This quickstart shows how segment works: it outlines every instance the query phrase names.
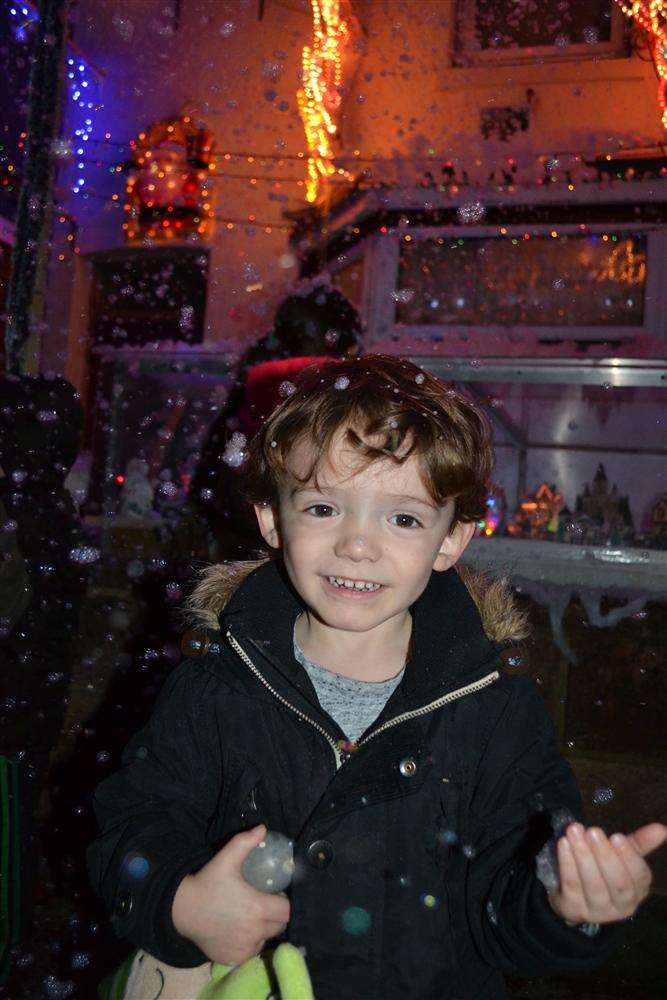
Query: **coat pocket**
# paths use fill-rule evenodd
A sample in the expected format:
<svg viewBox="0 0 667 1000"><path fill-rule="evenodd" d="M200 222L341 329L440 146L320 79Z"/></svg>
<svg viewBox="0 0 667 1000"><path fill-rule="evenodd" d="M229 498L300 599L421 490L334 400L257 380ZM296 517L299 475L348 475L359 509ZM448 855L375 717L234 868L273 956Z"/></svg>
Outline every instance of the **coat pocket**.
<svg viewBox="0 0 667 1000"><path fill-rule="evenodd" d="M240 830L250 829L260 824L267 822L265 797L261 775L259 769L255 764L247 763L242 778L239 783L235 799L234 820Z"/></svg>
<svg viewBox="0 0 667 1000"><path fill-rule="evenodd" d="M236 834L255 827L261 823L269 824L266 814L266 803L262 785L261 773L258 767L249 760L234 757L230 764L227 783L220 801L216 815L212 817L209 835L209 839L217 843L224 843Z"/></svg>

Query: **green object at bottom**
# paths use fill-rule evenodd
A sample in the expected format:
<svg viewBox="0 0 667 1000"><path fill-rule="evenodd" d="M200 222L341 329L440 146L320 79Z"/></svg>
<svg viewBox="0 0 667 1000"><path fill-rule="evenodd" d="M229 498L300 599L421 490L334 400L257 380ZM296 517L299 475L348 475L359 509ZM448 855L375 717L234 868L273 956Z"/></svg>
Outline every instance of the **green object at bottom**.
<svg viewBox="0 0 667 1000"><path fill-rule="evenodd" d="M211 980L198 992L196 1000L277 1000L314 1000L312 985L305 961L299 949L289 943L283 943L274 951L267 951L235 967L213 963L211 969ZM98 992L100 1000L124 1000L126 989L136 955L131 955L115 972L101 983ZM161 966L163 973L168 978L168 967Z"/></svg>
<svg viewBox="0 0 667 1000"><path fill-rule="evenodd" d="M198 994L198 1000L267 1000L274 996L283 1000L313 1000L312 986L304 958L298 948L288 943L283 943L273 952L263 953L230 970L231 967L213 964L212 981Z"/></svg>
<svg viewBox="0 0 667 1000"><path fill-rule="evenodd" d="M127 983L135 956L133 953L115 972L104 979L98 988L98 994L99 1000L123 1000Z"/></svg>

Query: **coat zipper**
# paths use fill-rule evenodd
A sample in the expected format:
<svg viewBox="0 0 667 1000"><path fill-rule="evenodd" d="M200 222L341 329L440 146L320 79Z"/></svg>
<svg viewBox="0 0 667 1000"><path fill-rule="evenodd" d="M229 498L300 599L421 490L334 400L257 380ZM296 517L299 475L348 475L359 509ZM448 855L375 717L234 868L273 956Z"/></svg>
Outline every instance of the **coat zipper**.
<svg viewBox="0 0 667 1000"><path fill-rule="evenodd" d="M447 694L420 708L406 712L386 722L356 743L337 741L321 726L279 694L264 677L228 629L225 637L236 653L274 697L303 720L309 723L324 736L335 754L336 772L351 754L380 733L402 722L428 713L458 698L480 690L497 680L500 672L494 671L473 682Z"/></svg>

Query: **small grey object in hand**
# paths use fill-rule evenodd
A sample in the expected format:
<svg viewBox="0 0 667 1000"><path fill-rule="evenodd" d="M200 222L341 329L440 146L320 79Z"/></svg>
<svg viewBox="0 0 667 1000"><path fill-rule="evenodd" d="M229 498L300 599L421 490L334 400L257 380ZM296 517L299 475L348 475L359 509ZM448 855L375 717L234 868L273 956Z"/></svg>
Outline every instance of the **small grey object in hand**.
<svg viewBox="0 0 667 1000"><path fill-rule="evenodd" d="M553 835L545 844L536 856L536 875L549 894L559 891L560 886L559 866L556 847L558 839L563 835L568 825L577 821L575 816L564 806L552 812L550 819L553 831Z"/></svg>
<svg viewBox="0 0 667 1000"><path fill-rule="evenodd" d="M275 831L267 831L263 841L248 854L241 867L241 873L246 882L261 892L278 893L290 886L294 871L293 841L283 834Z"/></svg>

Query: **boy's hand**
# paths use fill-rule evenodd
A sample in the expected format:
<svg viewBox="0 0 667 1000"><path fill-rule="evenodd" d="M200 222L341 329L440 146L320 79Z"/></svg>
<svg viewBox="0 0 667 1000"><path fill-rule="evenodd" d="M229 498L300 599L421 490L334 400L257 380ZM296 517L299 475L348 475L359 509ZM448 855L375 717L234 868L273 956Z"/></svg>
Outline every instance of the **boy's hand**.
<svg viewBox="0 0 667 1000"><path fill-rule="evenodd" d="M235 835L197 874L184 877L177 890L172 909L172 919L177 932L195 943L210 960L226 965L237 965L260 953L266 941L280 934L286 929L290 915L290 903L284 893L270 894L261 892L246 883L241 874L241 866L247 856L261 841L266 833L266 827L262 825Z"/></svg>
<svg viewBox="0 0 667 1000"><path fill-rule="evenodd" d="M653 874L643 858L662 845L667 838L667 826L658 822L647 825L626 836L615 834L609 839L599 827L584 828L580 823L570 824L565 835L559 839L557 846L560 875L560 890L547 896L552 909L569 924L590 923L604 924L630 917L648 894Z"/></svg>

